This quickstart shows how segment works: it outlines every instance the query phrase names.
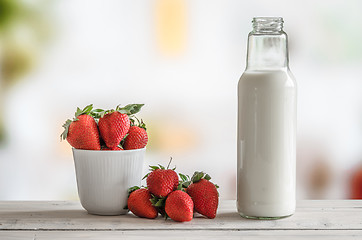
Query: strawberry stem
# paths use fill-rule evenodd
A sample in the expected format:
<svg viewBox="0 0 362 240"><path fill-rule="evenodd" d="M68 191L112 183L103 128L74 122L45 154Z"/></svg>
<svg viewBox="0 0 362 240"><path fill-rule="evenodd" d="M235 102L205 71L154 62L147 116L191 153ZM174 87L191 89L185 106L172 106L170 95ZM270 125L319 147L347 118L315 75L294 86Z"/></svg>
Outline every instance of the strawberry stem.
<svg viewBox="0 0 362 240"><path fill-rule="evenodd" d="M166 169L163 165L159 164L157 165L159 166L155 166L149 165L149 169L151 172L158 169L164 169L162 170L169 169L170 163L171 165L172 157L170 157L170 160L167 166L167 167ZM176 168L176 166L172 169L170 170L175 170ZM147 177L149 174L149 173L148 173L143 179Z"/></svg>
<svg viewBox="0 0 362 240"><path fill-rule="evenodd" d="M167 169L169 169L169 167L172 161L172 157L170 157L170 160L167 166Z"/></svg>

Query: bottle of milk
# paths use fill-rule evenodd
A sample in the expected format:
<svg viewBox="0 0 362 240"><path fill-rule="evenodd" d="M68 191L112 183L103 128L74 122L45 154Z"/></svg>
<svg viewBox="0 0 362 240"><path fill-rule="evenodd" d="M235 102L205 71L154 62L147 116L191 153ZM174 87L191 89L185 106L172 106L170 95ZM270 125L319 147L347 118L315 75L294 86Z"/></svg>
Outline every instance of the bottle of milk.
<svg viewBox="0 0 362 240"><path fill-rule="evenodd" d="M283 30L283 19L279 17L257 17L253 19L253 30L249 33L248 40L247 63L245 71L239 80L238 89L238 126L237 149L237 206L239 214L246 218L269 219L276 219L292 215L295 210L296 158L296 83L288 65L288 54L287 35Z"/></svg>

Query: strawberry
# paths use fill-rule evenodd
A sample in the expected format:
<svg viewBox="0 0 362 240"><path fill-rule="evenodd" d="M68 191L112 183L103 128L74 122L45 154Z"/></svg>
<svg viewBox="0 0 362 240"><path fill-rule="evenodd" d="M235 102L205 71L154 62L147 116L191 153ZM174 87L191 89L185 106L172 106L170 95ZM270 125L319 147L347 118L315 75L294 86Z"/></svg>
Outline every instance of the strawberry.
<svg viewBox="0 0 362 240"><path fill-rule="evenodd" d="M82 110L78 108L75 114L75 118L72 120L68 119L63 125L64 131L61 135L61 139L68 141L70 145L77 149L94 150L101 150L100 143L100 138L99 133L96 122L93 117L89 115L93 107L92 105L88 105Z"/></svg>
<svg viewBox="0 0 362 240"><path fill-rule="evenodd" d="M94 110L96 111L96 115L100 117L99 122L98 122L100 134L106 145L110 148L115 148L119 144L129 131L130 125L130 120L128 115L136 114L144 104L130 104L122 108L119 106L116 107L116 110L110 110L104 111L100 109Z"/></svg>
<svg viewBox="0 0 362 240"><path fill-rule="evenodd" d="M112 112L108 113L99 119L99 128L101 136L105 143L109 148L115 148L121 141L127 133L129 129L130 125L130 121L128 116L127 114L123 114L117 111Z"/></svg>
<svg viewBox="0 0 362 240"><path fill-rule="evenodd" d="M175 192L170 193L166 200L165 205L165 210L168 216L175 221L181 222L190 221L192 220L193 216L194 203L190 196L186 193L180 190L173 191Z"/></svg>
<svg viewBox="0 0 362 240"><path fill-rule="evenodd" d="M148 136L145 129L138 126L131 126L129 130L128 134L124 141L123 146L125 150L136 149L144 148L147 144L148 140Z"/></svg>
<svg viewBox="0 0 362 240"><path fill-rule="evenodd" d="M128 200L128 209L134 214L139 217L152 219L157 217L158 213L157 209L153 206L150 200L151 199L151 195L149 191L148 190L143 188L144 189L138 189L130 193Z"/></svg>
<svg viewBox="0 0 362 240"><path fill-rule="evenodd" d="M191 197L194 203L195 211L211 219L215 218L218 206L218 195L217 186L210 182L211 177L207 174L200 172L195 172L191 180L193 182L187 187L186 191Z"/></svg>
<svg viewBox="0 0 362 240"><path fill-rule="evenodd" d="M165 197L173 191L177 189L179 182L178 176L174 169L168 169L170 162L166 170L162 165L156 166L150 166L150 167L152 171L143 178L147 177L146 182L147 182L147 186L150 192L157 197Z"/></svg>

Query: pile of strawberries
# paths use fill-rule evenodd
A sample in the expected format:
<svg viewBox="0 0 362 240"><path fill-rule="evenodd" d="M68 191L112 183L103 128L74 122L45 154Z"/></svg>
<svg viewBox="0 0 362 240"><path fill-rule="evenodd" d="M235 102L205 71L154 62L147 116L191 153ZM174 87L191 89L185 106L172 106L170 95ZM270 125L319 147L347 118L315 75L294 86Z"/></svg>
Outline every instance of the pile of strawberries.
<svg viewBox="0 0 362 240"><path fill-rule="evenodd" d="M148 136L146 132L146 127L143 121L139 121L137 117L134 114L138 113L144 104L130 104L123 107L117 106L116 109L107 110L99 109L93 109L93 105L91 104L82 109L78 108L73 119L68 119L63 125L64 131L61 135L61 139L68 141L71 146L77 149L94 150L127 150L144 148L147 144L148 140Z"/></svg>
<svg viewBox="0 0 362 240"><path fill-rule="evenodd" d="M191 221L195 212L199 213L204 216L211 219L215 218L218 206L218 186L209 181L211 178L209 175L202 172L195 172L191 179L189 176L179 173L180 179L174 169L165 169L162 165L150 166L151 172L145 176L148 187L141 187L136 186L129 189L128 208L132 213L139 217L148 218L152 219L157 217L159 213L166 218L169 217L175 221L180 222Z"/></svg>

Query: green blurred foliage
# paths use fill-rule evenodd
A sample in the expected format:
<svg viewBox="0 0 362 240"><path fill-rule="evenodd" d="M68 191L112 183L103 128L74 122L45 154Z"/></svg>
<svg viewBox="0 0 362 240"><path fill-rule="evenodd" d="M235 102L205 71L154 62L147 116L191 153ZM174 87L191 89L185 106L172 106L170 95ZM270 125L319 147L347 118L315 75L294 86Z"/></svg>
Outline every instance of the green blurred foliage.
<svg viewBox="0 0 362 240"><path fill-rule="evenodd" d="M24 77L36 64L38 56L40 53L44 43L48 40L51 32L50 22L48 17L49 11L49 1L45 3L41 0L34 2L30 5L24 1L18 0L0 0L0 43L1 47L0 56L0 113L3 113L4 94L10 87L24 79ZM5 135L5 128L2 114L0 114L0 143L4 141Z"/></svg>
<svg viewBox="0 0 362 240"><path fill-rule="evenodd" d="M0 0L0 30L1 32L5 29L11 24L11 22L19 12L20 7L19 9L18 1L14 0Z"/></svg>

